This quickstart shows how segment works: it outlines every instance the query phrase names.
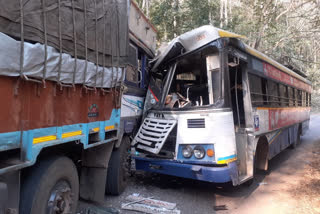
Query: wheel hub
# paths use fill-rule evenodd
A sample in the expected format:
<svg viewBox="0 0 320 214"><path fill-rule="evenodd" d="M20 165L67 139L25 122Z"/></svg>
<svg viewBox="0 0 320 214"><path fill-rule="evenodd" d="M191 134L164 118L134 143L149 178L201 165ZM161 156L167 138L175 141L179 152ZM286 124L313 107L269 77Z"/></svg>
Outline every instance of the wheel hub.
<svg viewBox="0 0 320 214"><path fill-rule="evenodd" d="M57 183L51 191L48 202L47 207L47 213L52 214L65 214L72 213L72 192L70 187L68 183L64 181Z"/></svg>

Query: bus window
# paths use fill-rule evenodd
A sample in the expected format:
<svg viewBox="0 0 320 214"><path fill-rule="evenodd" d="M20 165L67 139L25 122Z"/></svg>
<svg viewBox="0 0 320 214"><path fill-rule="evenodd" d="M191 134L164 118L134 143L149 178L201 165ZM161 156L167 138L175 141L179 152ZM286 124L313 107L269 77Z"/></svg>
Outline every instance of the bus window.
<svg viewBox="0 0 320 214"><path fill-rule="evenodd" d="M252 106L256 107L258 106L262 106L263 104L263 96L261 82L261 78L255 75L251 74L250 73L248 77L249 79L250 88L251 96Z"/></svg>
<svg viewBox="0 0 320 214"><path fill-rule="evenodd" d="M278 84L271 80L268 80L268 92L269 102L269 106L279 106L280 102L279 97L279 88Z"/></svg>
<svg viewBox="0 0 320 214"><path fill-rule="evenodd" d="M289 106L288 93L287 86L283 85L284 84L279 84L279 91L281 106Z"/></svg>
<svg viewBox="0 0 320 214"><path fill-rule="evenodd" d="M213 55L207 56L206 60L207 66L208 88L209 92L209 98L210 104L214 104L217 99L219 97L219 93L220 73L220 64L219 55L217 54L215 55Z"/></svg>
<svg viewBox="0 0 320 214"><path fill-rule="evenodd" d="M303 106L303 105L302 91L301 90L297 90L298 92L298 97L297 98L298 102L298 106Z"/></svg>
<svg viewBox="0 0 320 214"><path fill-rule="evenodd" d="M180 108L202 106L216 104L219 98L220 92L220 80L221 82L220 73L220 61L219 54L210 55L206 57L202 52L197 52L178 61L177 65L171 84L168 94L165 100L165 107L170 108Z"/></svg>
<svg viewBox="0 0 320 214"><path fill-rule="evenodd" d="M267 91L268 91L267 88L268 87L267 84L267 80L263 78L261 78L262 93L263 95L263 104L264 106L268 106L269 104L269 99Z"/></svg>
<svg viewBox="0 0 320 214"><path fill-rule="evenodd" d="M294 106L299 106L299 101L298 90L296 89L294 89L294 99L295 103L294 101Z"/></svg>
<svg viewBox="0 0 320 214"><path fill-rule="evenodd" d="M294 106L294 89L292 87L288 87L289 102L289 106Z"/></svg>
<svg viewBox="0 0 320 214"><path fill-rule="evenodd" d="M306 92L302 91L301 92L301 96L302 94L301 98L302 102L301 106L304 106L305 108L306 104Z"/></svg>

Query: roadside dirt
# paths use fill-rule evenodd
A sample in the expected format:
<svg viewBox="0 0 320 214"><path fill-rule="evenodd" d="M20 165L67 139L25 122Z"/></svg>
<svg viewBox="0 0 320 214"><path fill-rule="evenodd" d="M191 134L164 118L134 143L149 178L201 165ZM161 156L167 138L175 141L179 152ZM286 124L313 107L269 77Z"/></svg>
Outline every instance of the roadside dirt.
<svg viewBox="0 0 320 214"><path fill-rule="evenodd" d="M320 213L320 143L318 143L313 145L312 149L308 152L310 156L310 162L307 162L305 169L305 173L302 177L298 185L294 187L292 191L292 195L299 201L299 206L295 213Z"/></svg>
<svg viewBox="0 0 320 214"><path fill-rule="evenodd" d="M104 206L116 208L121 213L137 213L135 212L120 210L121 203L125 202L125 198L129 195L136 193L143 196L175 203L182 214L192 214L196 213L203 214L209 213L226 214L232 213L247 214L255 213L264 214L270 213L289 214L320 214L320 114L311 116L310 128L306 135L302 137L301 143L295 150L287 149L278 155L269 162L270 174L259 174L254 182L250 187L244 186L233 188L224 188L220 186L209 183L190 180L167 176L139 173L130 178L129 185L125 192L120 196L106 196ZM226 210L215 210L214 206L225 206Z"/></svg>

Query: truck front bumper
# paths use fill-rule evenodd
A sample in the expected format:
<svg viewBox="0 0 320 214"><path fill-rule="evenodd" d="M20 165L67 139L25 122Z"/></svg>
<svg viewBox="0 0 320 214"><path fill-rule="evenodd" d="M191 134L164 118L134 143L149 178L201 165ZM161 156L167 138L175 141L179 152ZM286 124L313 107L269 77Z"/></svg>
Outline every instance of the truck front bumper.
<svg viewBox="0 0 320 214"><path fill-rule="evenodd" d="M172 160L153 159L149 158L133 157L135 161L136 170L139 170L164 174L180 177L210 182L217 183L224 183L232 181L234 185L238 185L238 168L236 162L230 162L227 166L221 167L207 166L190 164L182 163Z"/></svg>

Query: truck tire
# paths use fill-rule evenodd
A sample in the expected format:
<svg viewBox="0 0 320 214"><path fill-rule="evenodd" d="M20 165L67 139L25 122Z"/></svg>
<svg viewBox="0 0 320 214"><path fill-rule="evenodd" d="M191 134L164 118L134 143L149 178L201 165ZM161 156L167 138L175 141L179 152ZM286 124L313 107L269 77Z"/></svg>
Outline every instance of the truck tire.
<svg viewBox="0 0 320 214"><path fill-rule="evenodd" d="M129 173L130 164L129 155L130 141L128 137L124 136L122 140L121 144L119 148L113 151L110 159L108 168L106 186L106 193L112 195L118 195L122 193L126 187Z"/></svg>
<svg viewBox="0 0 320 214"><path fill-rule="evenodd" d="M66 157L53 157L45 160L39 160L38 164L34 166L25 173L23 175L20 202L20 214L57 214L76 213L79 191L79 180L76 167L72 161Z"/></svg>

